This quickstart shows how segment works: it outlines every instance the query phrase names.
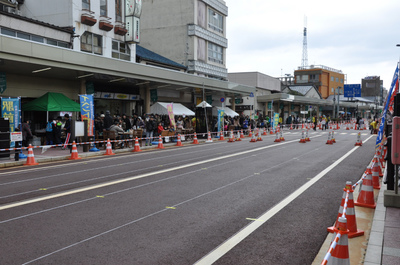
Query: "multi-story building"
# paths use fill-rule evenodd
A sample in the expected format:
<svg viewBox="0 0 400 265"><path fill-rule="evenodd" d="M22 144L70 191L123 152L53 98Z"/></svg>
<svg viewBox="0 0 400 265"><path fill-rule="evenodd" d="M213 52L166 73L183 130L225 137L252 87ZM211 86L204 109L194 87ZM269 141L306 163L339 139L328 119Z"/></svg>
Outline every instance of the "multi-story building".
<svg viewBox="0 0 400 265"><path fill-rule="evenodd" d="M381 86L383 85L381 80L379 76L367 76L361 80L361 96L370 98L373 97L373 98L376 97L376 98L381 96Z"/></svg>
<svg viewBox="0 0 400 265"><path fill-rule="evenodd" d="M143 2L143 15L141 19L141 45L176 62L187 66L188 72L194 74L223 80L227 80L226 55L227 42L226 35L226 18L228 14L228 9L224 1L220 0L193 0L189 1L173 0L153 0Z"/></svg>
<svg viewBox="0 0 400 265"><path fill-rule="evenodd" d="M213 104L223 97L242 96L251 94L256 89L225 81L187 73L187 67L138 45L140 38L140 19L136 16L140 13L137 8L142 6L140 0L46 0L40 1L0 0L0 94L4 97L21 97L22 105L49 92L59 92L76 101L79 94L94 94L95 113L108 110L115 114L149 113L151 104L158 101L182 103L192 108L205 97ZM39 127L47 122L45 113L23 112L24 118L31 119Z"/></svg>
<svg viewBox="0 0 400 265"><path fill-rule="evenodd" d="M341 70L337 70L332 68L321 65L312 65L308 67L299 67L299 69L294 72L295 80L295 84L308 84L317 86L319 92L324 100L330 96L338 93L337 88L339 88L339 93L343 95L343 89L345 82L345 75Z"/></svg>

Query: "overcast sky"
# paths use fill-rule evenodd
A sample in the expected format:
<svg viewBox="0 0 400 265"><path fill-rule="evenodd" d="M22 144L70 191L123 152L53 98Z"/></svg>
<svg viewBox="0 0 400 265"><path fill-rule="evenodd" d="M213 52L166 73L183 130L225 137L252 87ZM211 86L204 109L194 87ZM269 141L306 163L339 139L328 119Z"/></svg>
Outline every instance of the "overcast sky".
<svg viewBox="0 0 400 265"><path fill-rule="evenodd" d="M332 2L311 0L284 0L280 1L252 0L245 1L235 0L225 0L228 7L227 28L228 47L227 52L227 64L228 72L246 72L255 71L275 77L293 73L301 65L303 50L303 39L304 15L307 18L308 65L322 65L341 70L347 75L347 84L361 84L361 79L367 76L380 76L385 88L389 89L395 68L400 56L400 47L395 46L400 43L400 0L363 1L359 0L337 0Z"/></svg>

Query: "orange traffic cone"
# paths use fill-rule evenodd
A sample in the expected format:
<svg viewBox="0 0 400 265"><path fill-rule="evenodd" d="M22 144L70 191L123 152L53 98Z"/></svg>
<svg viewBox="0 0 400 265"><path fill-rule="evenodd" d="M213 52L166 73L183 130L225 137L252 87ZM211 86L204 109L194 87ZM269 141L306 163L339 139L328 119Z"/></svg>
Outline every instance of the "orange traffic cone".
<svg viewBox="0 0 400 265"><path fill-rule="evenodd" d="M194 138L192 144L199 144L197 137L197 135L195 131L194 134Z"/></svg>
<svg viewBox="0 0 400 265"><path fill-rule="evenodd" d="M270 130L270 134L272 135L275 134L275 131L272 127Z"/></svg>
<svg viewBox="0 0 400 265"><path fill-rule="evenodd" d="M333 143L331 137L331 133L330 131L328 135L328 139L326 143L327 144L332 145Z"/></svg>
<svg viewBox="0 0 400 265"><path fill-rule="evenodd" d="M365 173L366 177L364 178L361 186L361 190L357 199L354 204L357 206L366 207L375 209L376 207L376 203L374 199L374 194L372 180L371 169L368 167Z"/></svg>
<svg viewBox="0 0 400 265"><path fill-rule="evenodd" d="M163 143L161 135L159 135L159 138L158 145L156 149L165 149L163 145Z"/></svg>
<svg viewBox="0 0 400 265"><path fill-rule="evenodd" d="M107 140L106 151L104 155L115 155L115 152L114 154L112 150L112 146L110 140L110 139Z"/></svg>
<svg viewBox="0 0 400 265"><path fill-rule="evenodd" d="M263 141L261 136L260 131L261 130L257 129L257 139L255 140L259 141Z"/></svg>
<svg viewBox="0 0 400 265"><path fill-rule="evenodd" d="M235 142L234 137L232 129L230 132L230 136L228 142Z"/></svg>
<svg viewBox="0 0 400 265"><path fill-rule="evenodd" d="M177 143L175 146L183 146L181 140L181 136L182 135L178 134Z"/></svg>
<svg viewBox="0 0 400 265"><path fill-rule="evenodd" d="M355 146L362 146L362 143L360 131L357 136L357 140L355 144Z"/></svg>
<svg viewBox="0 0 400 265"><path fill-rule="evenodd" d="M208 132L208 136L206 142L210 143L214 141L211 139L211 134L209 130Z"/></svg>
<svg viewBox="0 0 400 265"><path fill-rule="evenodd" d="M249 131L248 137L252 137L253 133L252 135L252 132L250 128Z"/></svg>
<svg viewBox="0 0 400 265"><path fill-rule="evenodd" d="M133 152L141 152L142 150L140 148L139 142L137 136L135 139L135 143Z"/></svg>
<svg viewBox="0 0 400 265"><path fill-rule="evenodd" d="M330 249L331 253L331 255L328 262L323 261L321 264L327 264L334 265L332 264L343 265L350 264L349 256L348 239L348 234L349 232L347 228L347 219L344 217L339 217L338 220L338 228L334 228L334 234L332 240Z"/></svg>
<svg viewBox="0 0 400 265"><path fill-rule="evenodd" d="M280 135L280 139L281 141L285 141L285 137L284 139L283 134L281 130Z"/></svg>
<svg viewBox="0 0 400 265"><path fill-rule="evenodd" d="M276 140L275 138L274 142L281 142L281 141L278 135L278 132L276 132Z"/></svg>
<svg viewBox="0 0 400 265"><path fill-rule="evenodd" d="M268 136L267 131L264 127L262 135L266 136L267 134Z"/></svg>
<svg viewBox="0 0 400 265"><path fill-rule="evenodd" d="M26 162L24 165L38 165L38 164L35 160L32 146L33 145L29 144L28 149L27 161Z"/></svg>
<svg viewBox="0 0 400 265"><path fill-rule="evenodd" d="M331 139L332 143L336 143L336 141L334 135L334 131L332 131L332 138Z"/></svg>
<svg viewBox="0 0 400 265"><path fill-rule="evenodd" d="M78 153L75 141L73 141L71 153L71 158L70 156L69 160L78 160L82 158L78 156Z"/></svg>
<svg viewBox="0 0 400 265"><path fill-rule="evenodd" d="M291 123L290 127L290 130L293 130L293 125Z"/></svg>
<svg viewBox="0 0 400 265"><path fill-rule="evenodd" d="M372 178L373 188L376 189L380 189L381 187L379 179L379 171L380 167L376 158L377 157L374 157L372 167Z"/></svg>
<svg viewBox="0 0 400 265"><path fill-rule="evenodd" d="M302 137L299 142L300 143L306 143L306 141L304 135L304 129L302 132Z"/></svg>
<svg viewBox="0 0 400 265"><path fill-rule="evenodd" d="M242 141L240 136L240 132L238 130L237 135L236 141Z"/></svg>
<svg viewBox="0 0 400 265"><path fill-rule="evenodd" d="M309 142L310 140L309 135L309 131L307 128L306 133L305 141Z"/></svg>
<svg viewBox="0 0 400 265"><path fill-rule="evenodd" d="M221 131L219 140L222 140L220 141L225 140L224 136L224 132L222 131Z"/></svg>
<svg viewBox="0 0 400 265"><path fill-rule="evenodd" d="M256 142L255 136L255 132L253 132L252 137L253 138L249 141L252 142Z"/></svg>
<svg viewBox="0 0 400 265"><path fill-rule="evenodd" d="M332 227L328 227L327 231L333 234L335 226L337 229L339 224L338 219L343 215L343 211L345 204L346 203L347 205L346 213L345 215L348 222L347 225L349 232L348 237L351 238L364 235L364 231L362 230L357 229L356 216L354 205L353 193L354 191L352 188L352 182L347 180L346 184L342 198L341 204L339 210L338 216L336 220L335 225ZM347 204L346 201L346 197L348 192L349 194Z"/></svg>
<svg viewBox="0 0 400 265"><path fill-rule="evenodd" d="M350 130L349 127L349 123L347 123L346 128L346 130Z"/></svg>
<svg viewBox="0 0 400 265"><path fill-rule="evenodd" d="M242 128L241 130L240 134L240 138L243 138L241 139L245 138Z"/></svg>

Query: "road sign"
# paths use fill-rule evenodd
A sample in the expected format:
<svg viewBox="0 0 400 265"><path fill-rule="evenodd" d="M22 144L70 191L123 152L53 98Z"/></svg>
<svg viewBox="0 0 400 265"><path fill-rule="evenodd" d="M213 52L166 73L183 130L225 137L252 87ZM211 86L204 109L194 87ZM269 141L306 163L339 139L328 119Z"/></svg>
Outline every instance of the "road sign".
<svg viewBox="0 0 400 265"><path fill-rule="evenodd" d="M249 96L250 97L254 97L254 93L252 91Z"/></svg>
<svg viewBox="0 0 400 265"><path fill-rule="evenodd" d="M361 85L359 84L345 84L344 87L344 97L361 97Z"/></svg>
<svg viewBox="0 0 400 265"><path fill-rule="evenodd" d="M221 97L220 99L221 100L219 101L223 103L225 100L225 98Z"/></svg>

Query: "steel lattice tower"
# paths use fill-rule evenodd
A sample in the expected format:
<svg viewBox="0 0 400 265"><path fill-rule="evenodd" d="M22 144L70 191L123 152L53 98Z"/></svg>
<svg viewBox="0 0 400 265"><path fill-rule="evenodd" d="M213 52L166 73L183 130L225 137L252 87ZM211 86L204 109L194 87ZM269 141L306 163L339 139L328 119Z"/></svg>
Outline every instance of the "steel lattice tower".
<svg viewBox="0 0 400 265"><path fill-rule="evenodd" d="M307 43L307 17L304 18L304 23L303 40L303 46L302 63L301 65L303 68L308 66L308 60Z"/></svg>

